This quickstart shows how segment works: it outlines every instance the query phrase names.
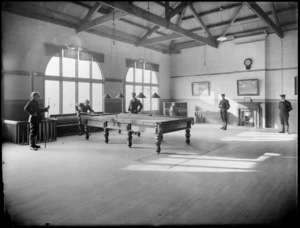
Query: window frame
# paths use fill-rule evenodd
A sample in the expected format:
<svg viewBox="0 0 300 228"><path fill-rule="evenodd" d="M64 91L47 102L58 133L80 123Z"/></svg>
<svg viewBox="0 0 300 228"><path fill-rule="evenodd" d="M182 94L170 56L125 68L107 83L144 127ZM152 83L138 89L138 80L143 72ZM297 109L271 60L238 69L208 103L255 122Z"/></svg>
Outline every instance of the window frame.
<svg viewBox="0 0 300 228"><path fill-rule="evenodd" d="M146 82L144 82L145 72L146 69L145 68L147 61L143 61L143 69L141 69L142 71L142 82L136 82L136 76L137 62L134 63L134 67L128 67L125 78L125 94L127 94L126 87L128 85L132 85L134 89L134 90L137 94L141 91L135 91L135 87L137 86L141 86L142 87L142 91L144 94L144 88L145 86L150 87L150 110L142 110L142 112L148 112L159 111L159 102L157 105L156 109L153 109L152 104L152 99L158 99L156 98L151 98L152 94L154 93L152 88L155 87L157 87L157 92L159 89L159 85L157 76L157 72L150 70L150 83ZM133 68L133 82L129 81L127 81L127 77L128 73L131 68ZM152 77L153 71L155 74L156 79L157 83L156 84L152 83ZM144 99L145 98L139 98L143 105L145 106ZM126 96L125 105L131 98L129 97L128 99Z"/></svg>
<svg viewBox="0 0 300 228"><path fill-rule="evenodd" d="M69 50L67 49L61 49L60 51L51 57L46 65L44 72L45 72L43 79L44 95L44 99L45 105L49 105L45 102L47 102L47 98L45 96L45 92L46 90L45 85L45 81L58 81L59 83L59 113L54 113L57 114L70 114L68 113L63 113L63 82L69 81L70 82L75 82L75 103L83 102L78 100L78 96L79 92L78 83L82 82L89 83L89 95L87 99L89 99L91 104L93 103L93 83L100 83L102 87L102 92L101 96L103 96L105 80L102 68L100 63L96 61L93 55L89 54L91 57L89 61L89 78L83 78L79 77L79 62L80 50L76 50L75 49L77 58L75 60L75 77L67 77L63 76L63 66L64 50ZM46 75L46 71L49 63L53 57L59 57L59 75ZM97 79L93 78L93 62L95 62L99 68L102 77L101 79ZM102 110L100 110L100 112L104 110L104 104L102 101ZM74 112L75 114L75 109Z"/></svg>

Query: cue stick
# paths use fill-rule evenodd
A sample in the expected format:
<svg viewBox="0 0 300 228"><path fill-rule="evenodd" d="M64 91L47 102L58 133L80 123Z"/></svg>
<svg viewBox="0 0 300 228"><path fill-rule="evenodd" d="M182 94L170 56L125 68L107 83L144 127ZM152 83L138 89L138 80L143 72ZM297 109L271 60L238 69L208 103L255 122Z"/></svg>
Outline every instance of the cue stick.
<svg viewBox="0 0 300 228"><path fill-rule="evenodd" d="M46 142L48 137L48 133L47 129L49 114L49 108L48 110L46 120L46 121L45 125L46 123L44 131L46 132L45 135L45 149L46 147ZM50 98L48 98L48 107L50 104Z"/></svg>

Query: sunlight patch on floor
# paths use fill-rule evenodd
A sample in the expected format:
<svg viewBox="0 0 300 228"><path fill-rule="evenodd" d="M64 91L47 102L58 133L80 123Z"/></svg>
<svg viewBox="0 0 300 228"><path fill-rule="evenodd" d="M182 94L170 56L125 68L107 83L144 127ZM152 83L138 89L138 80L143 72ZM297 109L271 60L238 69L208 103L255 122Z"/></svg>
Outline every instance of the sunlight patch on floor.
<svg viewBox="0 0 300 228"><path fill-rule="evenodd" d="M296 136L298 135L292 134L275 133L261 132L241 132L235 136L227 137L226 137L220 140L225 141L255 141L259 142L268 141L291 141L298 137Z"/></svg>
<svg viewBox="0 0 300 228"><path fill-rule="evenodd" d="M134 165L130 165L122 169L124 170L128 170L145 171L160 171L179 172L226 172L257 172L257 170L234 169L222 168L201 167L195 167L177 166L171 167L167 165L160 165L140 164L136 164Z"/></svg>
<svg viewBox="0 0 300 228"><path fill-rule="evenodd" d="M280 154L267 152L255 159L252 159L228 157L199 155L198 156L192 155L169 155L168 157L160 158L155 158L144 163L136 164L132 164L127 166L122 169L124 170L147 171L168 171L195 172L259 172L255 168L259 162L265 161L271 157L276 157L281 156Z"/></svg>

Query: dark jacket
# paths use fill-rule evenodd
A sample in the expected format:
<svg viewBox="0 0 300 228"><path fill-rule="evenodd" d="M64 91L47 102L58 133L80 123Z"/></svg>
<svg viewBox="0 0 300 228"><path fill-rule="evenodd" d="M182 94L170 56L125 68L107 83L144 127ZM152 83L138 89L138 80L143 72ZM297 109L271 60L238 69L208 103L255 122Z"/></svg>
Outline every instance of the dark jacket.
<svg viewBox="0 0 300 228"><path fill-rule="evenodd" d="M280 101L279 104L279 109L281 113L288 113L293 109L290 102L286 100L282 101Z"/></svg>
<svg viewBox="0 0 300 228"><path fill-rule="evenodd" d="M33 123L38 123L42 121L42 117L41 114L43 112L47 112L48 110L48 108L44 108L40 109L39 106L39 104L37 100L32 99L25 105L24 110L30 115L28 121L28 122ZM34 115L37 114L36 116Z"/></svg>
<svg viewBox="0 0 300 228"><path fill-rule="evenodd" d="M221 110L222 111L227 111L230 107L229 101L226 99L222 99L219 103L219 107Z"/></svg>
<svg viewBox="0 0 300 228"><path fill-rule="evenodd" d="M130 101L130 102L128 110L129 111L132 113L139 113L143 108L143 104L139 101L141 100L135 99L135 100L133 99L131 100Z"/></svg>
<svg viewBox="0 0 300 228"><path fill-rule="evenodd" d="M77 113L77 117L78 117L82 116L79 114L82 112L87 113L88 111L93 112L95 111L89 106L91 105L86 105L82 103L78 103L80 104L76 104L75 107Z"/></svg>

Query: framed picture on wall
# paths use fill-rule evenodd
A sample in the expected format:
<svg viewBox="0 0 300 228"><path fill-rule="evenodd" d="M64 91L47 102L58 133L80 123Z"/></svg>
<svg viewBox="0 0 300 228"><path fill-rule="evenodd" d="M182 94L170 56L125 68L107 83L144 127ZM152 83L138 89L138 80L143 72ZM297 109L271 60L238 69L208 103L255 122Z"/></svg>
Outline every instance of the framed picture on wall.
<svg viewBox="0 0 300 228"><path fill-rule="evenodd" d="M296 76L295 79L295 95L298 95L298 76Z"/></svg>
<svg viewBox="0 0 300 228"><path fill-rule="evenodd" d="M237 92L238 96L258 95L259 95L259 83L258 79L248 79L246 80L237 80Z"/></svg>
<svg viewBox="0 0 300 228"><path fill-rule="evenodd" d="M208 96L210 92L209 89L209 82L192 82L192 94L193 96L206 95Z"/></svg>

